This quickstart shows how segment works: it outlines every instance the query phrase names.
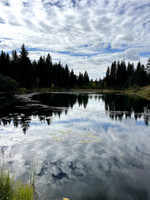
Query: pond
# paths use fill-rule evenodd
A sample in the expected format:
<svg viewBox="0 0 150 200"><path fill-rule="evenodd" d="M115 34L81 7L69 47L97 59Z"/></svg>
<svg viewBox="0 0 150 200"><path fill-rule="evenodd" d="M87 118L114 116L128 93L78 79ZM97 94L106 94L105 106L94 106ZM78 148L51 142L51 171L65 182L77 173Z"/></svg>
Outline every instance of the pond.
<svg viewBox="0 0 150 200"><path fill-rule="evenodd" d="M134 96L129 96L117 94L79 93L71 93L35 93L23 95L0 95L0 165L5 165L16 178L25 181L30 181L31 171L35 171L35 176L36 200L60 200L65 197L72 200L150 200L150 101Z"/></svg>

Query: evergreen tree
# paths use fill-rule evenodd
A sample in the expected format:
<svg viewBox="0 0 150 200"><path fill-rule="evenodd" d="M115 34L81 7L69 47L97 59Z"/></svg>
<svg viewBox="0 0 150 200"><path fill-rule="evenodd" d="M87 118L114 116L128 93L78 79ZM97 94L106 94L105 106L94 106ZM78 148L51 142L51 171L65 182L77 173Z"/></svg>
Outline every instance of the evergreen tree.
<svg viewBox="0 0 150 200"><path fill-rule="evenodd" d="M33 87L39 88L40 81L38 77L38 66L36 61L34 59L31 65L32 65L32 77Z"/></svg>
<svg viewBox="0 0 150 200"><path fill-rule="evenodd" d="M82 73L80 71L79 73L78 80L78 84L80 87L83 86L84 82L84 77Z"/></svg>
<svg viewBox="0 0 150 200"><path fill-rule="evenodd" d="M69 69L67 64L66 64L64 72L64 87L67 88L69 87L70 83L70 74Z"/></svg>
<svg viewBox="0 0 150 200"><path fill-rule="evenodd" d="M106 73L106 79L105 77L106 86L109 87L110 85L110 68L108 66Z"/></svg>
<svg viewBox="0 0 150 200"><path fill-rule="evenodd" d="M17 81L18 82L22 81L21 80L21 76L20 78L21 74L21 68L19 66L18 61L19 63L19 58L17 54L16 50L13 50L12 52L11 63L11 67L10 71L11 73L11 77Z"/></svg>
<svg viewBox="0 0 150 200"><path fill-rule="evenodd" d="M116 61L114 61L111 66L110 73L110 78L109 76L110 80L110 83L109 84L113 87L117 86L116 85L116 77L117 73L116 69L117 71Z"/></svg>
<svg viewBox="0 0 150 200"><path fill-rule="evenodd" d="M0 74L2 74L6 76L10 76L10 57L8 53L7 54L3 51L1 51L0 60Z"/></svg>
<svg viewBox="0 0 150 200"><path fill-rule="evenodd" d="M134 84L134 79L133 81L134 76L133 78L134 72L134 64L131 64L129 61L127 68L127 77L126 84L124 84L128 87Z"/></svg>
<svg viewBox="0 0 150 200"><path fill-rule="evenodd" d="M21 86L27 88L31 88L32 86L32 73L31 62L28 56L28 53L27 48L26 50L24 43L21 48L21 50L19 60L19 67L21 68L20 73L20 79L21 77L20 82Z"/></svg>
<svg viewBox="0 0 150 200"><path fill-rule="evenodd" d="M37 78L39 79L39 83L40 87L44 87L45 85L45 70L46 66L45 68L46 64L45 57L40 56L39 61L38 59L37 71L38 77Z"/></svg>
<svg viewBox="0 0 150 200"><path fill-rule="evenodd" d="M89 77L87 71L85 71L84 73L83 80L84 78L83 83L86 87L87 86L89 85Z"/></svg>
<svg viewBox="0 0 150 200"><path fill-rule="evenodd" d="M125 83L127 78L127 75L126 64L124 60L122 61L121 62L121 82L120 83L121 87L125 87Z"/></svg>
<svg viewBox="0 0 150 200"><path fill-rule="evenodd" d="M146 77L146 72L144 68L144 67L145 66L140 64L142 63L138 62L137 67L135 73L135 79L136 85L140 86L144 86L145 85Z"/></svg>
<svg viewBox="0 0 150 200"><path fill-rule="evenodd" d="M150 60L149 58L148 63L146 69L144 68L146 67L139 62L138 61L137 68L134 68L134 64L130 64L130 62L129 61L127 68L124 60L120 62L119 60L117 63L117 65L115 61L112 63L111 68L108 67L106 72L106 76L101 81L101 87L110 87L121 88L125 88L131 86L144 86L150 84L150 77L149 73L150 65Z"/></svg>
<svg viewBox="0 0 150 200"><path fill-rule="evenodd" d="M1 51L0 60L0 74L6 75L5 70L6 56L5 52L3 51Z"/></svg>
<svg viewBox="0 0 150 200"><path fill-rule="evenodd" d="M64 77L63 79L64 70L62 66L60 60L58 65L57 63L57 76L56 74L57 78L57 87L64 87Z"/></svg>
<svg viewBox="0 0 150 200"><path fill-rule="evenodd" d="M72 68L70 75L70 87L75 87L73 86L77 85L77 77L74 73L74 72Z"/></svg>
<svg viewBox="0 0 150 200"><path fill-rule="evenodd" d="M11 59L13 63L17 63L18 61L18 56L16 50L12 50L12 59Z"/></svg>
<svg viewBox="0 0 150 200"><path fill-rule="evenodd" d="M8 53L6 54L5 63L5 74L8 76L10 76L10 57Z"/></svg>
<svg viewBox="0 0 150 200"><path fill-rule="evenodd" d="M121 88L125 86L126 78L126 66L125 61L121 61L121 64L118 60L116 74L116 84L118 88Z"/></svg>
<svg viewBox="0 0 150 200"><path fill-rule="evenodd" d="M46 78L45 83L45 87L50 87L52 82L51 78L52 80L51 76L52 78L52 59L49 53L48 53L46 58L45 73L45 80Z"/></svg>
<svg viewBox="0 0 150 200"><path fill-rule="evenodd" d="M18 57L16 50L13 50L12 53L11 60L9 56L9 55L2 51L0 55L0 72L1 74L9 76L16 80L19 84L20 82L21 87L29 88L36 87L50 87L52 86L57 88L58 87L63 87L67 88L77 86L80 84L80 86L83 86L83 84L88 84L89 80L89 78L87 72L84 73L84 76L81 72L77 77L72 69L70 73L70 71L67 64L64 68L60 62L57 64L53 64L52 61L50 54L47 55L46 58L41 56L38 61L34 60L31 64L31 61L28 56L29 54L24 44L23 44L21 48L20 54Z"/></svg>

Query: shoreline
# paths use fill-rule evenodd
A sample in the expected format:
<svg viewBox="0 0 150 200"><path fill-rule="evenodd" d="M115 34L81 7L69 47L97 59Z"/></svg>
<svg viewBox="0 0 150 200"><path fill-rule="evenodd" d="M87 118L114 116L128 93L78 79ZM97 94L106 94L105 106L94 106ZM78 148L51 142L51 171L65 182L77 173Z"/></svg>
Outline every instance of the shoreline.
<svg viewBox="0 0 150 200"><path fill-rule="evenodd" d="M126 89L93 89L95 88L84 89L80 88L82 89L76 88L78 89L73 88L71 89L59 88L55 89L43 88L37 88L29 90L25 88L21 88L17 91L9 92L6 93L21 94L25 94L37 92L67 92L84 93L116 93L128 95L135 95L141 98L146 98L144 99L150 100L150 85L143 87L130 88ZM0 94L7 94L4 92L0 92Z"/></svg>

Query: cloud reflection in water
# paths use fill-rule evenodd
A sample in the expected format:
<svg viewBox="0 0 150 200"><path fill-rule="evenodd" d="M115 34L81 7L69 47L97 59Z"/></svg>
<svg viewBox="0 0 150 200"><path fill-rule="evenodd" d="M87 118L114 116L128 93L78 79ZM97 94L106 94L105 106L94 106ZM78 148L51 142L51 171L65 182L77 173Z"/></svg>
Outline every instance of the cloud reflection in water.
<svg viewBox="0 0 150 200"><path fill-rule="evenodd" d="M10 169L12 173L16 174L17 178L21 178L26 181L29 179L31 166L34 162L36 166L36 187L40 195L40 199L62 199L62 197L68 197L71 199L105 199L114 200L136 199L145 200L149 198L150 192L149 186L150 172L150 149L149 145L150 141L150 134L149 127L144 124L140 122L145 120L140 118L135 121L135 106L133 107L132 101L135 103L135 99L130 101L130 106L126 106L126 111L119 106L119 111L124 112L131 111L130 117L123 117L120 121L117 114L116 121L109 116L109 112L118 105L117 100L113 100L114 107L106 102L110 97L99 95L96 96L91 94L86 107L78 101L73 100L74 104L72 108L67 107L67 114L63 111L60 116L54 113L50 118L51 122L49 127L42 119L42 114L40 118L37 113L35 116L30 116L30 126L26 135L21 134L22 128L20 124L15 129L12 122L2 127L3 131L0 134L1 158L4 157L6 163L6 167ZM65 96L57 94L58 97L63 99ZM140 109L138 113L144 113ZM38 97L40 102L42 97ZM44 101L45 105L50 106ZM54 101L55 105L58 102ZM72 99L77 98L73 96ZM57 97L52 98L56 100Z"/></svg>

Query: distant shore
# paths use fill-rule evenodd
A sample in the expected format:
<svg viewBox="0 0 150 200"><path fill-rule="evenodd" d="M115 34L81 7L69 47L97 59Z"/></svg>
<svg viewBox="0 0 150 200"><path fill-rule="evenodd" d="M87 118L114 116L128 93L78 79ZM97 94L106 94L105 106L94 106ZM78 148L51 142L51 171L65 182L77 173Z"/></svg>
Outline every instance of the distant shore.
<svg viewBox="0 0 150 200"><path fill-rule="evenodd" d="M87 93L117 93L131 95L135 95L145 99L150 100L150 85L147 86L143 87L139 87L124 89L98 89L92 88L86 89L72 88L74 89L57 88L52 89L50 88L36 88L28 90L29 89L23 88L21 88L17 91L12 93L21 94L23 94L37 92L70 92ZM4 92L0 92L1 94L3 93L4 95Z"/></svg>
<svg viewBox="0 0 150 200"><path fill-rule="evenodd" d="M144 87L140 87L125 89L119 89L121 90L117 89L92 89L94 88L90 89L91 88L87 89L62 89L64 88L56 89L52 89L44 88L38 89L38 88L30 90L25 90L27 89L20 90L21 93L40 92L73 92L88 93L90 92L95 93L120 93L132 95L136 95L140 97L145 98L149 100L150 100L150 85Z"/></svg>

